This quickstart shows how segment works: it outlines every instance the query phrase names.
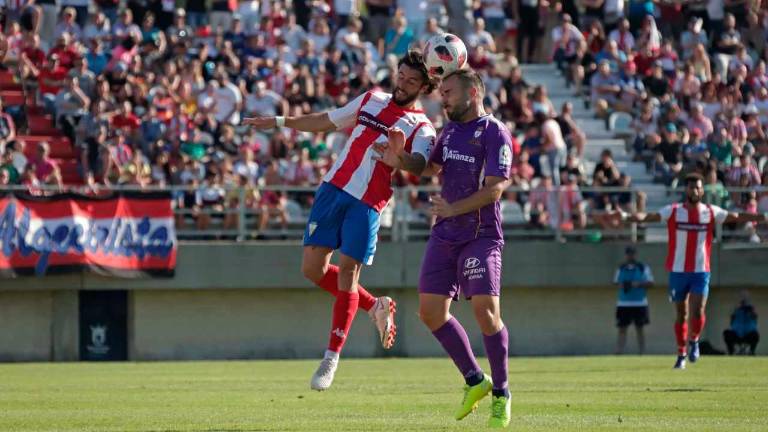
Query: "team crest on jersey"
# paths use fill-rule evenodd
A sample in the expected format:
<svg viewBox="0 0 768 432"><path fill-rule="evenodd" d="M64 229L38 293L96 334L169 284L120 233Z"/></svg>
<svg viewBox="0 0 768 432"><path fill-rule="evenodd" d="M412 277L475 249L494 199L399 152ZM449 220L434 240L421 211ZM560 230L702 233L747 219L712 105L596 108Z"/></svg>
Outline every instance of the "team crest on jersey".
<svg viewBox="0 0 768 432"><path fill-rule="evenodd" d="M500 167L505 168L510 168L512 161L512 156L511 151L508 145L502 145L499 151L499 163Z"/></svg>
<svg viewBox="0 0 768 432"><path fill-rule="evenodd" d="M483 125L477 128L477 129L474 133L473 138L469 140L469 143L473 145L480 145L480 137L481 137L484 130L484 129Z"/></svg>

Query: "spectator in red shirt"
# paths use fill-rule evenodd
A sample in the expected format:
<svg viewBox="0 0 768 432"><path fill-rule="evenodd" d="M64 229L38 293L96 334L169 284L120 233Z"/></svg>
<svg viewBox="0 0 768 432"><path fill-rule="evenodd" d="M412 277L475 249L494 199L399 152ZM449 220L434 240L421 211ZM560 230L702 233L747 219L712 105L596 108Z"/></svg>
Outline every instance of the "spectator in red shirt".
<svg viewBox="0 0 768 432"><path fill-rule="evenodd" d="M112 118L112 126L117 129L128 129L129 133L132 134L138 130L141 124L140 118L133 113L131 102L125 101L121 106L117 115Z"/></svg>
<svg viewBox="0 0 768 432"><path fill-rule="evenodd" d="M49 56L58 56L61 67L66 69L67 71L73 67L76 59L80 58L80 55L75 44L73 42L72 36L68 33L65 32L58 38L56 44L49 52Z"/></svg>
<svg viewBox="0 0 768 432"><path fill-rule="evenodd" d="M63 87L68 74L67 70L59 65L59 57L54 55L49 58L45 67L38 73L39 92L47 112L51 113L55 113L55 97Z"/></svg>
<svg viewBox="0 0 768 432"><path fill-rule="evenodd" d="M46 54L40 47L40 39L39 35L33 35L30 37L26 38L22 45L23 47L20 54L20 76L24 79L36 79L38 76L41 69L45 66L46 58Z"/></svg>

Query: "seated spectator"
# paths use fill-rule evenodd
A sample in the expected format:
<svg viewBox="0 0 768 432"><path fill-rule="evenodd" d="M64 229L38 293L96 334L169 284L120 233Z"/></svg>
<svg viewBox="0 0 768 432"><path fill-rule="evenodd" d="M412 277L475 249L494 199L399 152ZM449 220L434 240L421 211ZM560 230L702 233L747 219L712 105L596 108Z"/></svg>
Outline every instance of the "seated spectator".
<svg viewBox="0 0 768 432"><path fill-rule="evenodd" d="M703 141L702 136L703 134L699 128L692 128L690 136L690 141L683 146L683 154L684 164L689 167L694 165L697 163L705 163L709 158L709 152L707 144Z"/></svg>
<svg viewBox="0 0 768 432"><path fill-rule="evenodd" d="M76 143L76 129L82 117L87 114L90 103L91 103L89 98L80 87L78 77L70 76L65 79L66 85L57 95L54 103L57 123L66 137L68 137L71 143Z"/></svg>
<svg viewBox="0 0 768 432"><path fill-rule="evenodd" d="M82 43L87 44L92 43L93 40L107 41L111 39L111 25L112 23L108 17L101 11L91 14L91 21L84 27L82 35Z"/></svg>
<svg viewBox="0 0 768 432"><path fill-rule="evenodd" d="M751 187L761 185L761 175L750 154L746 152L742 152L738 160L740 164L731 166L727 174L727 182L729 186L737 186Z"/></svg>
<svg viewBox="0 0 768 432"><path fill-rule="evenodd" d="M532 227L542 229L548 227L555 229L559 223L558 215L560 207L557 195L555 191L552 179L548 174L541 177L540 182L531 191L529 199L530 211L530 223Z"/></svg>
<svg viewBox="0 0 768 432"><path fill-rule="evenodd" d="M104 182L105 176L111 161L109 150L107 146L107 128L103 126L97 128L96 134L91 133L88 137L83 140L80 149L80 156L78 169L81 177L85 184L92 188L98 183Z"/></svg>
<svg viewBox="0 0 768 432"><path fill-rule="evenodd" d="M50 156L50 145L46 142L39 142L37 149L36 156L31 160L29 165L34 176L35 181L30 178L30 182L35 183L38 181L42 184L59 186L59 188L63 187L63 183L59 168L57 164Z"/></svg>
<svg viewBox="0 0 768 432"><path fill-rule="evenodd" d="M645 81L645 86L648 91L649 95L656 98L662 102L670 100L671 90L669 79L665 76L663 67L661 61L658 60L653 63L650 76Z"/></svg>
<svg viewBox="0 0 768 432"><path fill-rule="evenodd" d="M704 193L704 197L703 202L725 208L730 208L730 201L729 194L722 182L718 179L717 164L711 161L709 167L705 170Z"/></svg>
<svg viewBox="0 0 768 432"><path fill-rule="evenodd" d="M722 127L716 129L710 137L708 145L709 154L711 159L718 163L718 169L727 169L732 165L733 157L733 145L729 137L728 128Z"/></svg>
<svg viewBox="0 0 768 432"><path fill-rule="evenodd" d="M699 130L701 139L709 136L714 132L714 127L711 119L704 114L704 109L703 105L697 102L692 104L686 124L690 131Z"/></svg>
<svg viewBox="0 0 768 432"><path fill-rule="evenodd" d="M528 217L526 210L520 202L518 193L515 191L506 191L504 194L504 198L500 203L503 224L519 225L523 225L527 223Z"/></svg>
<svg viewBox="0 0 768 432"><path fill-rule="evenodd" d="M609 39L615 42L619 50L626 52L630 52L635 50L635 40L633 35L630 30L630 24L628 19L622 19L616 29L610 32Z"/></svg>
<svg viewBox="0 0 768 432"><path fill-rule="evenodd" d="M703 30L703 25L704 21L701 17L695 16L689 20L687 29L682 34L681 38L682 52L683 52L682 59L687 61L693 56L696 49L700 46L707 46L709 42L706 31Z"/></svg>
<svg viewBox="0 0 768 432"><path fill-rule="evenodd" d="M616 106L621 89L620 82L617 76L612 73L609 60L602 60L598 67L598 73L592 77L590 85L592 94L591 99L593 105L597 116L603 118L607 116L612 108Z"/></svg>
<svg viewBox="0 0 768 432"><path fill-rule="evenodd" d="M14 185L19 184L20 180L20 173L17 169L13 163L13 153L9 147L4 148L4 152L0 153L0 175L3 175L6 181L3 185Z"/></svg>
<svg viewBox="0 0 768 432"><path fill-rule="evenodd" d="M240 220L240 209L242 204L248 214L257 211L260 199L260 195L258 190L248 176L240 175L236 175L236 184L237 188L232 188L228 190L225 199L227 209L222 228L226 230L234 230L239 228ZM241 193L238 188L243 189L242 196L244 200L241 204Z"/></svg>
<svg viewBox="0 0 768 432"><path fill-rule="evenodd" d="M77 11L72 7L66 7L63 11L60 20L56 26L54 33L54 38L59 39L65 32L72 36L76 40L80 40L82 37L82 30L76 21Z"/></svg>
<svg viewBox="0 0 768 432"><path fill-rule="evenodd" d="M756 347L759 341L759 336L757 324L757 313L749 298L749 294L746 290L741 293L741 298L740 302L731 315L730 320L730 328L724 331L723 335L728 351L728 355L734 355L738 346L739 354L746 354L748 345L750 355L755 355Z"/></svg>
<svg viewBox="0 0 768 432"><path fill-rule="evenodd" d="M407 26L407 18L401 15L396 15L392 20L391 26L387 31L383 40L379 47L380 56L383 57L392 54L399 58L403 56L414 41L414 36L412 32Z"/></svg>
<svg viewBox="0 0 768 432"><path fill-rule="evenodd" d="M582 229L586 227L587 220L585 209L585 203L579 188L577 181L577 177L564 170L559 173L561 178L560 183L558 214L556 220L561 231L571 231L575 229ZM553 220L552 224L556 223Z"/></svg>
<svg viewBox="0 0 768 432"><path fill-rule="evenodd" d="M199 198L199 211L197 216L196 227L199 230L208 230L212 219L212 215L216 214L220 214L224 211L225 197L226 193L221 182L222 180L220 174L213 172L209 172L200 186L198 190Z"/></svg>
<svg viewBox="0 0 768 432"><path fill-rule="evenodd" d="M637 73L637 65L632 61L628 61L624 65L620 80L621 91L615 105L615 109L621 111L629 113L634 113L639 106L642 100L646 98L645 86L641 78Z"/></svg>
<svg viewBox="0 0 768 432"><path fill-rule="evenodd" d="M714 50L716 54L715 58L717 62L719 71L727 78L728 66L733 56L737 54L738 49L741 44L741 34L736 28L736 22L734 16L729 13L725 15L723 23L724 29L720 32L715 34L713 45Z"/></svg>
<svg viewBox="0 0 768 432"><path fill-rule="evenodd" d="M586 136L573 117L573 106L569 101L562 104L561 113L556 120L560 126L569 154L572 153L580 158L583 154L586 143Z"/></svg>
<svg viewBox="0 0 768 432"><path fill-rule="evenodd" d="M286 197L282 191L274 190L264 190L261 195L260 210L260 217L258 229L259 233L258 238L264 238L264 232L267 228L272 218L277 217L282 229L285 230L288 222L288 215L286 207ZM277 160L273 159L268 162L264 177L263 186L276 186L284 184Z"/></svg>
<svg viewBox="0 0 768 432"><path fill-rule="evenodd" d="M657 154L661 156L661 159L657 158L655 162L661 165L656 167L656 174L660 173L664 174L658 179L665 184L671 184L671 181L682 171L682 146L676 125L673 123L667 123L661 137L661 141L657 147Z"/></svg>
<svg viewBox="0 0 768 432"><path fill-rule="evenodd" d="M4 108L2 98L0 98L0 155L4 152L7 144L15 140L16 134L16 129L14 120L10 114L8 114Z"/></svg>
<svg viewBox="0 0 768 432"><path fill-rule="evenodd" d="M468 49L469 48L475 48L482 45L488 52L492 53L496 52L496 45L493 35L485 30L485 20L482 18L475 18L474 27L473 31L469 33L466 39Z"/></svg>
<svg viewBox="0 0 768 432"><path fill-rule="evenodd" d="M245 97L245 111L249 116L268 117L287 113L288 107L288 103L278 94L271 90L267 89L267 84L263 81L258 81L254 86L251 93Z"/></svg>

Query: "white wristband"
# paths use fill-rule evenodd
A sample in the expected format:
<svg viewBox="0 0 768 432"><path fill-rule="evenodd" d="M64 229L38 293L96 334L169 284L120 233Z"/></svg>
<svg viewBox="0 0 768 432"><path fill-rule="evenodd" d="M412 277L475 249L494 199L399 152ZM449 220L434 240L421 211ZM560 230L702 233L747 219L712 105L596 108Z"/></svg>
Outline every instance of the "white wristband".
<svg viewBox="0 0 768 432"><path fill-rule="evenodd" d="M626 212L620 210L620 214L621 220L622 222L626 222L629 218L629 214Z"/></svg>
<svg viewBox="0 0 768 432"><path fill-rule="evenodd" d="M285 117L283 116L276 116L275 118L276 128L283 128L285 125Z"/></svg>

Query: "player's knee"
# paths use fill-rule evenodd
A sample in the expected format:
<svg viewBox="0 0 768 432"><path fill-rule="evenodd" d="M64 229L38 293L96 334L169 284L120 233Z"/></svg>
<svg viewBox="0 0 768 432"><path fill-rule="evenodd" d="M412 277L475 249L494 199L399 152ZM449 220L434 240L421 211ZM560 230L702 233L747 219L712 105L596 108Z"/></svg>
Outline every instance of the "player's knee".
<svg viewBox="0 0 768 432"><path fill-rule="evenodd" d="M426 308L422 306L419 309L419 318L432 332L438 329L450 319L441 311L434 310L430 308Z"/></svg>
<svg viewBox="0 0 768 432"><path fill-rule="evenodd" d="M324 275L324 270L322 266L314 265L310 263L304 262L302 264L302 273L305 278L317 285Z"/></svg>

